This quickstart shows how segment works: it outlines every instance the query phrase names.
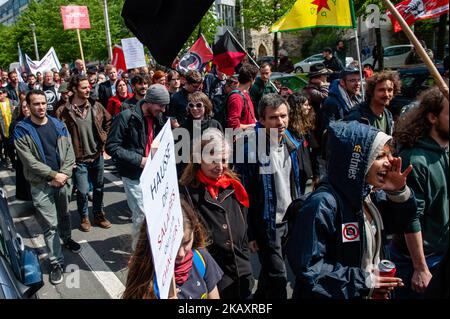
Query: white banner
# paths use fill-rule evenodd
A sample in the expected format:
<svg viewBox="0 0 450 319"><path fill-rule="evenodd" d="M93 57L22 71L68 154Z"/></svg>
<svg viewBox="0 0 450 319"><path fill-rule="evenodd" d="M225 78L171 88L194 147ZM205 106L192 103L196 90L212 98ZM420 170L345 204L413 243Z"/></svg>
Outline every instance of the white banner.
<svg viewBox="0 0 450 319"><path fill-rule="evenodd" d="M59 60L53 47L52 47L43 58L39 61L33 61L29 56L25 54L26 62L28 65L30 69L31 73L36 74L38 72L44 73L46 71L51 71L55 68L58 72L61 68L61 66Z"/></svg>
<svg viewBox="0 0 450 319"><path fill-rule="evenodd" d="M144 48L142 44L138 39L134 37L135 38L127 38L121 40L123 52L125 57L125 61L127 69L137 68L142 67L147 65L145 58Z"/></svg>
<svg viewBox="0 0 450 319"><path fill-rule="evenodd" d="M154 265L159 291L159 295L161 299L167 299L174 272L175 261L183 236L183 218L181 210L175 161L174 139L171 129L170 120L168 120L162 130L155 139L152 145L158 145L158 149L152 158L148 160L140 179L140 184L143 193L144 207L147 223L147 229L152 251Z"/></svg>

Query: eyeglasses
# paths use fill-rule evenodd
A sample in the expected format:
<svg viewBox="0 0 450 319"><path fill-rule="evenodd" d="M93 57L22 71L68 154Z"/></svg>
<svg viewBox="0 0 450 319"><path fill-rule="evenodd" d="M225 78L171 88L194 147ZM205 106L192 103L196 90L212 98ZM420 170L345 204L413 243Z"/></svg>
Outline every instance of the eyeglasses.
<svg viewBox="0 0 450 319"><path fill-rule="evenodd" d="M194 102L189 102L188 105L188 107L192 109L195 108L199 109L204 107L204 106L203 102L199 102L193 103Z"/></svg>

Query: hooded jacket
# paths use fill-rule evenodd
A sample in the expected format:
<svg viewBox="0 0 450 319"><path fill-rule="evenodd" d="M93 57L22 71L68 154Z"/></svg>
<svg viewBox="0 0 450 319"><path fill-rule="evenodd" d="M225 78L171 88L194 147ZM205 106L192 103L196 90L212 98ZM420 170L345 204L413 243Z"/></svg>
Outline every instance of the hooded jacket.
<svg viewBox="0 0 450 319"><path fill-rule="evenodd" d="M403 160L403 169L411 163L414 167L408 178L408 184L414 191L416 195L418 204L418 211L420 219L415 226L415 230L422 229L424 251L426 255L433 253L440 254L444 254L448 248L449 242L449 159L448 148L444 149L431 137L427 136L419 139L414 148L406 149L402 150L399 155ZM394 241L403 253L408 253L404 239L404 236L396 235Z"/></svg>
<svg viewBox="0 0 450 319"><path fill-rule="evenodd" d="M412 191L408 199L388 194L382 190L370 191L370 186L365 183L365 173L372 144L379 130L354 122L336 122L330 124L328 146L328 176L321 186L308 196L296 215L287 249L288 260L296 276L293 298L329 298L340 299L361 298L369 295L371 290L366 281L370 274L361 268L364 253L367 249L364 224L363 201L369 196L381 215L384 228L380 230L382 239L389 233L397 231L409 232L418 218L416 202ZM381 259L388 258L381 249Z"/></svg>

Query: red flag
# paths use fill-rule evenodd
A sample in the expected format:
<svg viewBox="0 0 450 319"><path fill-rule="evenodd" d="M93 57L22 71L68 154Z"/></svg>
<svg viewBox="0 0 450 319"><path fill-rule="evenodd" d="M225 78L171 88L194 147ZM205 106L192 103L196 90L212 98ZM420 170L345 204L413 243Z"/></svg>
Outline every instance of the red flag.
<svg viewBox="0 0 450 319"><path fill-rule="evenodd" d="M245 51L239 43L231 34L228 29L219 39L216 43L213 48L214 54L213 64L217 66L218 70L230 76L235 74L235 68L241 61L246 55Z"/></svg>
<svg viewBox="0 0 450 319"><path fill-rule="evenodd" d="M406 0L394 6L404 18L408 25L411 25L415 23L415 21L429 19L437 17L448 12L449 10L449 0ZM401 26L392 14L387 10L387 14L391 20L395 32L398 32L402 30Z"/></svg>
<svg viewBox="0 0 450 319"><path fill-rule="evenodd" d="M210 47L202 34L198 39L185 55L181 59L177 67L177 69L183 73L185 73L190 70L202 71L204 65L213 59L213 53Z"/></svg>
<svg viewBox="0 0 450 319"><path fill-rule="evenodd" d="M124 54L123 50L120 46L116 45L115 44L113 51L113 55L112 62L111 64L115 66L119 74L120 73L125 72L127 71Z"/></svg>

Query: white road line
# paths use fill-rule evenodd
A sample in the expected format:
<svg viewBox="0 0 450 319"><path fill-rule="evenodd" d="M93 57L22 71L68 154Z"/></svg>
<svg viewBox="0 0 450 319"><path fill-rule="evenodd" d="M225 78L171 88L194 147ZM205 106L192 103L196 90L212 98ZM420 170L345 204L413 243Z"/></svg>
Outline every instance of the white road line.
<svg viewBox="0 0 450 319"><path fill-rule="evenodd" d="M104 172L104 178L105 178L110 181L110 182L116 186L121 187L123 187L123 183L121 179L113 174L106 170Z"/></svg>
<svg viewBox="0 0 450 319"><path fill-rule="evenodd" d="M120 299L125 289L125 287L115 274L111 270L103 261L85 239L79 242L82 248L80 255L95 276L105 289L108 294L114 299Z"/></svg>

